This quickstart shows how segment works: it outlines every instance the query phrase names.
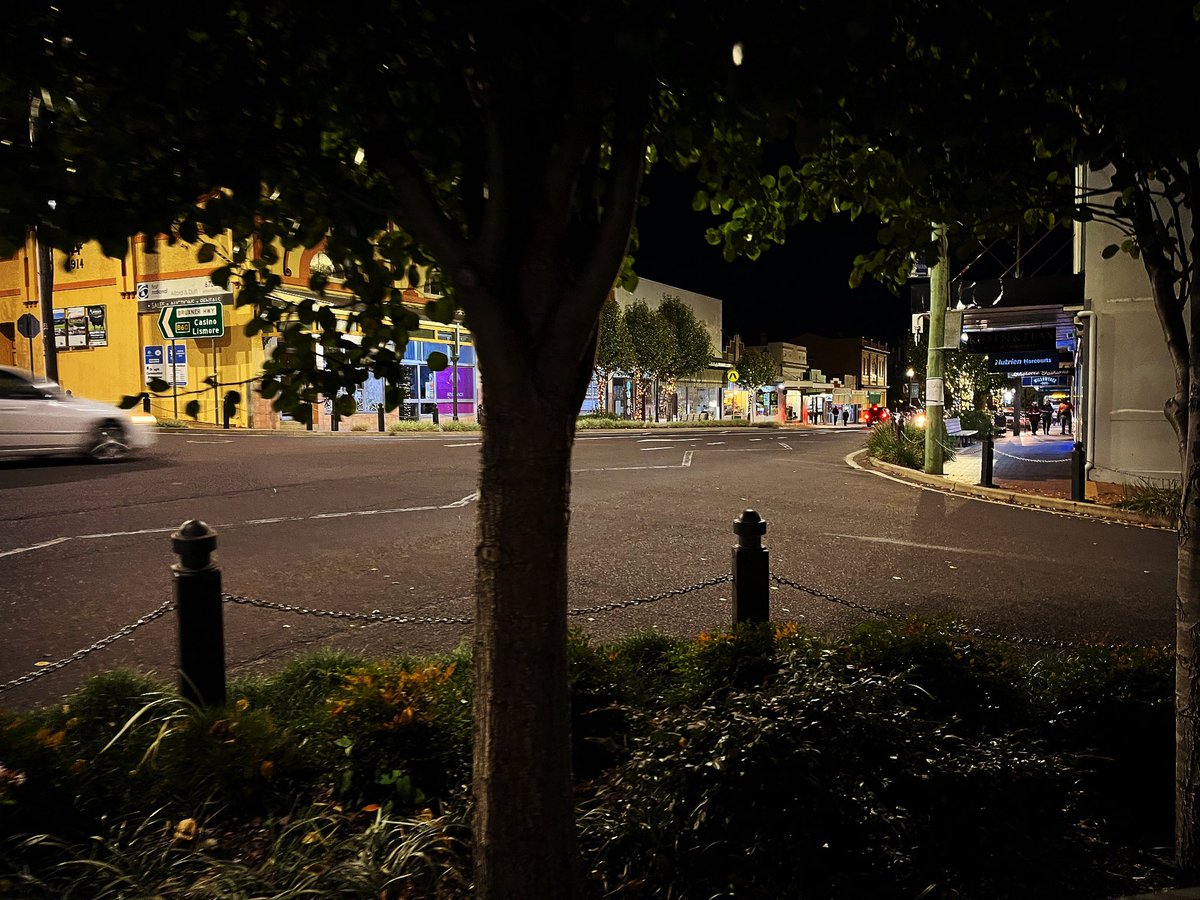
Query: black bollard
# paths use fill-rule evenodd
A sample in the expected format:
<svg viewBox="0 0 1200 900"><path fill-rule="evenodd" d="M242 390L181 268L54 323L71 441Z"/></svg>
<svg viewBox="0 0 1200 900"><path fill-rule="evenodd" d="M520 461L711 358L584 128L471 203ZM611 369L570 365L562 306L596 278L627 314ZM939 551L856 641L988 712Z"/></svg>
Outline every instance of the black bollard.
<svg viewBox="0 0 1200 900"><path fill-rule="evenodd" d="M378 431L382 434L385 430L385 410L383 404L377 407L377 417Z"/></svg>
<svg viewBox="0 0 1200 900"><path fill-rule="evenodd" d="M1075 442L1071 454L1071 496L1074 501L1086 502L1085 475L1086 453L1082 443Z"/></svg>
<svg viewBox="0 0 1200 900"><path fill-rule="evenodd" d="M331 419L331 431L338 432L340 428L340 417L336 409L332 412Z"/></svg>
<svg viewBox="0 0 1200 900"><path fill-rule="evenodd" d="M180 561L172 566L178 629L178 673L180 693L184 698L201 706L222 706L226 699L226 681L220 570L210 558L217 542L217 534L202 521L188 520L172 536L172 546Z"/></svg>
<svg viewBox="0 0 1200 900"><path fill-rule="evenodd" d="M993 478L994 454L994 436L989 429L983 432L981 448L981 465L980 486L989 487L994 487Z"/></svg>
<svg viewBox="0 0 1200 900"><path fill-rule="evenodd" d="M149 393L143 392L141 396L142 408L143 412L149 414L151 410L151 399Z"/></svg>
<svg viewBox="0 0 1200 900"><path fill-rule="evenodd" d="M769 551L762 546L762 537L765 533L767 524L754 509L747 509L733 524L733 531L738 537L738 544L733 548L732 557L733 586L732 593L733 603L732 618L735 626L741 623L764 623L769 621Z"/></svg>

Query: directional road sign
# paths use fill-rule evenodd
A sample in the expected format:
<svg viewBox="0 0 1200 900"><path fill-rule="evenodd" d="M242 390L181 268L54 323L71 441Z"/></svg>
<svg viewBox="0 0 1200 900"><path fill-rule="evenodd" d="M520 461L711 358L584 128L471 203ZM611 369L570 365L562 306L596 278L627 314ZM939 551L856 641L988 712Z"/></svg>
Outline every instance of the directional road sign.
<svg viewBox="0 0 1200 900"><path fill-rule="evenodd" d="M159 329L163 336L169 340L223 337L225 330L223 308L220 303L208 303L201 305L192 305L164 307L160 312L158 320Z"/></svg>

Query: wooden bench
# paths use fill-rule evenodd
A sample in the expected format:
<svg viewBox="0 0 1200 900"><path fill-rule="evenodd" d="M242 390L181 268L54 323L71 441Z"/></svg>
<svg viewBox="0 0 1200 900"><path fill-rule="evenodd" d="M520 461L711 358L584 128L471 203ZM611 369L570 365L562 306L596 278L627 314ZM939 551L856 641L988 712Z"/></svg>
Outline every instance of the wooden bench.
<svg viewBox="0 0 1200 900"><path fill-rule="evenodd" d="M958 446L965 446L973 441L978 433L976 430L963 430L961 426L961 420L957 417L945 420L945 425L948 436L954 439Z"/></svg>

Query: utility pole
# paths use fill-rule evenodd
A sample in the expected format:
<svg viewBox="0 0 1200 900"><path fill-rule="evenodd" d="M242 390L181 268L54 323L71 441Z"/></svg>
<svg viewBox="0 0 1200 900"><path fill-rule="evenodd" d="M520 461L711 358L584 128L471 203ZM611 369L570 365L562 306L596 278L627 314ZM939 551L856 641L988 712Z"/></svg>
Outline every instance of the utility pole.
<svg viewBox="0 0 1200 900"><path fill-rule="evenodd" d="M929 474L944 475L944 455L943 448L946 437L944 421L944 355L945 315L949 298L949 270L945 226L937 225L934 229L934 237L938 245L938 260L930 271L930 324L928 341L926 387L925 471Z"/></svg>

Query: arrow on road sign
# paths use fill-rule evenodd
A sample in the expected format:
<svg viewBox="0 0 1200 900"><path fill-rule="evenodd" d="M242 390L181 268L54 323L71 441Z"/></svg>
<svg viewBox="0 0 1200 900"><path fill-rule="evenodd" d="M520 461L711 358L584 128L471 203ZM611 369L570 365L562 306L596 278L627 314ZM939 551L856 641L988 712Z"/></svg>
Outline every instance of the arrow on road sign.
<svg viewBox="0 0 1200 900"><path fill-rule="evenodd" d="M164 338L170 340L224 337L224 317L222 304L217 303L208 304L164 307L160 312L158 319L159 328Z"/></svg>

